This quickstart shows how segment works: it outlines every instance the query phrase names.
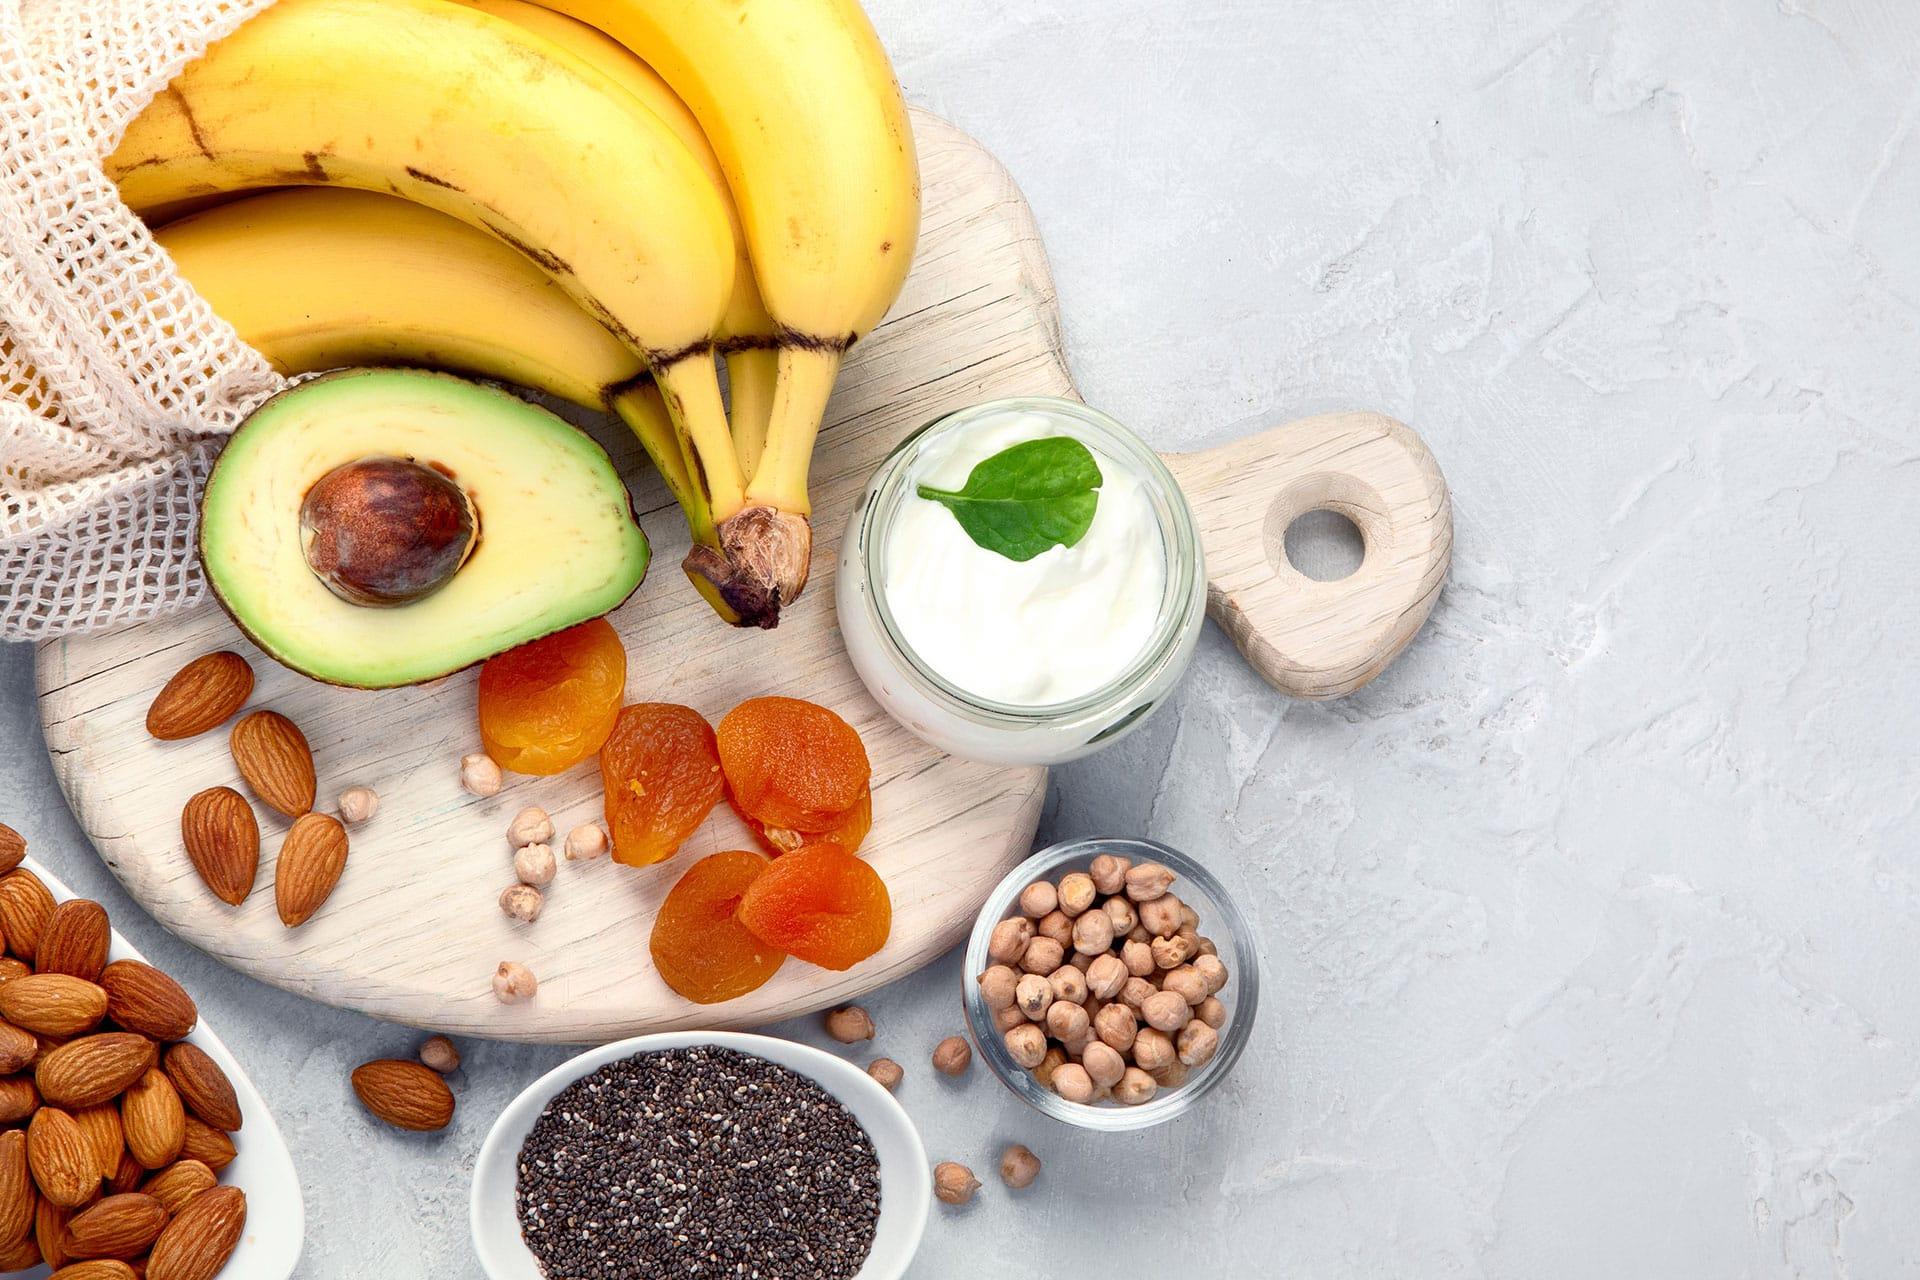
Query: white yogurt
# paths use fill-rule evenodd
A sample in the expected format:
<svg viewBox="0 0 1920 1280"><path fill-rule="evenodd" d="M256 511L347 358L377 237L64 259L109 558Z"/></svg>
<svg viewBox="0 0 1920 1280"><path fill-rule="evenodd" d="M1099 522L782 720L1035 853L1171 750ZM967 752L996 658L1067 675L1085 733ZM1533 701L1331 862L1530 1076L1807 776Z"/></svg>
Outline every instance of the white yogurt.
<svg viewBox="0 0 1920 1280"><path fill-rule="evenodd" d="M949 491L962 489L974 465L1016 444L1065 433L1057 422L1034 412L981 423L931 442L915 459L885 546L884 585L888 607L901 637L929 669L960 690L990 701L1020 706L1054 705L1090 695L1124 674L1140 657L1155 632L1166 590L1167 564L1161 525L1150 496L1131 468L1083 437L1103 475L1093 521L1073 547L1055 546L1022 563L976 544L949 509L914 492L920 483Z"/></svg>

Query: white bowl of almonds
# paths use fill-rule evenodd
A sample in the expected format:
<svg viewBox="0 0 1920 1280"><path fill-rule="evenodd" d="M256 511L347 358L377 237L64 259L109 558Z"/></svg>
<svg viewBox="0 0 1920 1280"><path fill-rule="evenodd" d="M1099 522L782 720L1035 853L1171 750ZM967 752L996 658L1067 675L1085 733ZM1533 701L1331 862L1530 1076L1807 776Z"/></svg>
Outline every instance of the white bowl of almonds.
<svg viewBox="0 0 1920 1280"><path fill-rule="evenodd" d="M1221 884L1191 859L1161 844L1134 839L1088 839L1057 844L1030 857L999 884L986 902L969 941L963 978L964 1011L984 1061L1006 1085L1039 1111L1076 1126L1117 1131L1151 1127L1186 1111L1224 1079L1248 1041L1258 1002L1258 966L1250 931Z"/></svg>

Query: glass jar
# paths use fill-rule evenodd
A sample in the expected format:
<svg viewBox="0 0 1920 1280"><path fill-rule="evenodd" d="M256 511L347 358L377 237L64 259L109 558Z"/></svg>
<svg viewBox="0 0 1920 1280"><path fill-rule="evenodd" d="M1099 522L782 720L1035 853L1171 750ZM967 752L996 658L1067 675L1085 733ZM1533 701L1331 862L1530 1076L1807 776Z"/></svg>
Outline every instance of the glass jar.
<svg viewBox="0 0 1920 1280"><path fill-rule="evenodd" d="M841 548L836 590L839 623L849 655L871 694L901 723L924 740L954 755L995 764L1050 765L1084 756L1138 726L1172 692L1191 659L1204 618L1206 582L1200 540L1191 511L1175 479L1157 454L1111 417L1065 398L1031 397L986 402L941 418L910 435L882 463L856 505ZM1166 572L1150 637L1129 665L1101 687L1067 701L1033 706L1002 702L960 688L933 669L905 639L888 603L889 538L904 503L915 496L912 482L922 452L974 427L999 422L1015 414L1044 418L1049 433L1077 437L1104 462L1125 467L1151 505Z"/></svg>

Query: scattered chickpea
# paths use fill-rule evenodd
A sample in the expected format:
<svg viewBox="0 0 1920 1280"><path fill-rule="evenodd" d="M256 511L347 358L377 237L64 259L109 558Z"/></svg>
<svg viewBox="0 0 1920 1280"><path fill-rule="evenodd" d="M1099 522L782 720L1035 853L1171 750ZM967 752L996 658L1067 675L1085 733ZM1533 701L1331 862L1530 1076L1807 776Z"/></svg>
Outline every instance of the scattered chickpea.
<svg viewBox="0 0 1920 1280"><path fill-rule="evenodd" d="M989 958L1000 964L1013 965L1020 961L1034 935L1035 923L1023 917L1011 917L996 925L990 936L988 951Z"/></svg>
<svg viewBox="0 0 1920 1280"><path fill-rule="evenodd" d="M1124 873L1125 893L1133 902L1142 903L1156 899L1165 895L1175 878L1174 873L1159 863L1143 863L1130 868Z"/></svg>
<svg viewBox="0 0 1920 1280"><path fill-rule="evenodd" d="M1131 1050L1135 1065L1144 1070L1153 1071L1163 1068L1177 1060L1175 1045L1166 1033L1149 1026L1139 1031Z"/></svg>
<svg viewBox="0 0 1920 1280"><path fill-rule="evenodd" d="M1023 1015L1030 1021L1039 1022L1045 1017L1055 998L1052 985L1048 978L1033 974L1028 974L1020 978L1016 986L1015 1003Z"/></svg>
<svg viewBox="0 0 1920 1280"><path fill-rule="evenodd" d="M572 861L592 860L608 852L609 840L603 828L597 824L588 823L576 826L568 832L564 845L564 853L567 860Z"/></svg>
<svg viewBox="0 0 1920 1280"><path fill-rule="evenodd" d="M1160 938L1169 938L1175 935L1180 927L1180 912L1182 903L1170 893L1142 903L1137 908L1138 922L1153 935Z"/></svg>
<svg viewBox="0 0 1920 1280"><path fill-rule="evenodd" d="M1107 953L1111 949L1114 934L1111 919L1104 911L1093 911L1089 910L1075 919L1073 927L1073 948L1076 953L1090 957Z"/></svg>
<svg viewBox="0 0 1920 1280"><path fill-rule="evenodd" d="M1031 1069L1040 1065L1046 1055L1047 1037L1040 1027L1031 1023L1024 1023L1007 1031L1004 1037L1005 1047L1016 1063L1024 1068Z"/></svg>
<svg viewBox="0 0 1920 1280"><path fill-rule="evenodd" d="M995 1010L1003 1009L1014 1003L1020 974L1008 965L998 964L991 966L980 975L979 981L982 997L988 1008Z"/></svg>
<svg viewBox="0 0 1920 1280"><path fill-rule="evenodd" d="M538 982L531 970L518 962L503 961L498 966L492 980L493 991L500 1002L507 1004L517 1004L531 999L537 994Z"/></svg>
<svg viewBox="0 0 1920 1280"><path fill-rule="evenodd" d="M1115 1100L1125 1105L1139 1105L1151 1100L1159 1088L1157 1083L1148 1072L1137 1067L1130 1067L1125 1070L1121 1079L1112 1089Z"/></svg>
<svg viewBox="0 0 1920 1280"><path fill-rule="evenodd" d="M1195 1015L1198 1020L1217 1030L1223 1026L1227 1019L1227 1008L1217 997L1209 996L1196 1007Z"/></svg>
<svg viewBox="0 0 1920 1280"><path fill-rule="evenodd" d="M1087 1033L1091 1021L1082 1005L1061 1001L1051 1003L1045 1014L1047 1031L1054 1038L1065 1044L1071 1056L1073 1050L1073 1041Z"/></svg>
<svg viewBox="0 0 1920 1280"><path fill-rule="evenodd" d="M1069 1102L1085 1104L1090 1101L1094 1092L1092 1080L1085 1068L1078 1063L1067 1062L1053 1072L1051 1086L1058 1095Z"/></svg>
<svg viewBox="0 0 1920 1280"><path fill-rule="evenodd" d="M1051 1087L1052 1073L1067 1061L1065 1051L1057 1045L1049 1045L1039 1065L1031 1069L1036 1080L1044 1087Z"/></svg>
<svg viewBox="0 0 1920 1280"><path fill-rule="evenodd" d="M545 810L535 806L528 806L519 811L510 824L507 833L510 845L517 849L532 844L550 842L555 832L554 825Z"/></svg>
<svg viewBox="0 0 1920 1280"><path fill-rule="evenodd" d="M1052 939L1061 944L1063 948L1070 946L1072 937L1072 922L1062 911L1055 909L1039 919L1035 924L1035 929L1038 936Z"/></svg>
<svg viewBox="0 0 1920 1280"><path fill-rule="evenodd" d="M1149 943L1130 940L1123 944L1121 955L1123 963L1129 974L1135 977L1146 978L1157 970Z"/></svg>
<svg viewBox="0 0 1920 1280"><path fill-rule="evenodd" d="M1056 1001L1069 1002L1083 1006L1089 1000L1089 988L1087 976L1082 970L1071 965L1064 965L1046 978Z"/></svg>
<svg viewBox="0 0 1920 1280"><path fill-rule="evenodd" d="M1138 1015L1146 1000L1158 991L1148 979L1136 976L1129 978L1122 988L1118 999L1123 1005Z"/></svg>
<svg viewBox="0 0 1920 1280"><path fill-rule="evenodd" d="M1114 938L1124 938L1138 923L1137 912L1133 905L1123 897L1110 897L1102 904L1102 908L1112 925Z"/></svg>
<svg viewBox="0 0 1920 1280"><path fill-rule="evenodd" d="M1058 889L1058 909L1069 918L1076 918L1091 908L1096 900L1097 892L1090 876L1083 872L1072 872L1062 877Z"/></svg>
<svg viewBox="0 0 1920 1280"><path fill-rule="evenodd" d="M1216 955L1203 952L1195 956L1191 963L1193 970L1201 976L1206 985L1206 995L1215 995L1227 985L1228 973L1224 963L1220 961Z"/></svg>
<svg viewBox="0 0 1920 1280"><path fill-rule="evenodd" d="M1118 994L1129 975L1127 967L1120 958L1111 954L1093 957L1086 971L1085 979L1090 995L1102 1001L1111 1000Z"/></svg>
<svg viewBox="0 0 1920 1280"><path fill-rule="evenodd" d="M1189 1068L1184 1064L1176 1060L1150 1073L1159 1087L1165 1089L1176 1089L1185 1083L1189 1075Z"/></svg>
<svg viewBox="0 0 1920 1280"><path fill-rule="evenodd" d="M1209 995L1205 978L1190 965L1183 965L1166 973L1161 982L1162 991L1176 992L1189 1007L1196 1006Z"/></svg>
<svg viewBox="0 0 1920 1280"><path fill-rule="evenodd" d="M352 786L343 791L338 798L337 807L340 819L346 825L358 825L371 819L377 811L379 803L378 795L370 788L363 786Z"/></svg>
<svg viewBox="0 0 1920 1280"><path fill-rule="evenodd" d="M944 1161L935 1166L934 1173L934 1195L943 1203L956 1206L965 1205L970 1201L981 1184L969 1168L956 1162Z"/></svg>
<svg viewBox="0 0 1920 1280"><path fill-rule="evenodd" d="M1023 915L1036 920L1044 917L1054 910L1058 904L1057 892L1053 884L1043 879L1029 884L1019 896L1019 909Z"/></svg>
<svg viewBox="0 0 1920 1280"><path fill-rule="evenodd" d="M993 1011L993 1022L996 1029L1004 1033L1014 1027L1027 1024L1027 1019L1016 1003Z"/></svg>
<svg viewBox="0 0 1920 1280"><path fill-rule="evenodd" d="M1149 944L1152 957L1157 968L1164 970L1171 970L1182 965L1194 955L1193 944L1186 939L1176 936L1169 938L1156 938Z"/></svg>
<svg viewBox="0 0 1920 1280"><path fill-rule="evenodd" d="M1030 1186L1037 1178L1041 1170L1041 1162L1030 1149L1023 1145L1015 1144L1007 1147L1001 1157L999 1168L1000 1177L1010 1189L1022 1190Z"/></svg>
<svg viewBox="0 0 1920 1280"><path fill-rule="evenodd" d="M1043 976L1050 974L1061 965L1064 959L1065 949L1062 944L1050 937L1036 937L1027 946L1019 961L1019 967L1027 973Z"/></svg>
<svg viewBox="0 0 1920 1280"><path fill-rule="evenodd" d="M1099 892L1108 895L1118 894L1124 891L1126 873L1132 864L1130 859L1113 854L1099 854L1092 859L1089 868L1089 874Z"/></svg>
<svg viewBox="0 0 1920 1280"><path fill-rule="evenodd" d="M1096 1089L1112 1089L1121 1079L1126 1068L1126 1063L1120 1051L1101 1041L1096 1040L1086 1046L1081 1057L1081 1064L1086 1070Z"/></svg>
<svg viewBox="0 0 1920 1280"><path fill-rule="evenodd" d="M1096 1033L1104 1044L1123 1054L1132 1048L1137 1034L1138 1024L1135 1012L1124 1004L1109 1004L1100 1010L1092 1022Z"/></svg>
<svg viewBox="0 0 1920 1280"><path fill-rule="evenodd" d="M827 1013L824 1020L825 1028L832 1039L844 1044L849 1044L871 1040L875 1032L874 1023L869 1013L863 1007L850 1005L835 1009Z"/></svg>
<svg viewBox="0 0 1920 1280"><path fill-rule="evenodd" d="M1189 1067L1200 1067L1212 1060L1218 1049L1219 1037L1214 1028L1197 1018L1188 1022L1179 1032L1176 1042L1176 1049L1181 1063Z"/></svg>
<svg viewBox="0 0 1920 1280"><path fill-rule="evenodd" d="M513 865L516 876L522 884L538 887L543 887L551 883L556 873L556 863L551 847L545 844L532 844L519 848L514 855Z"/></svg>
<svg viewBox="0 0 1920 1280"><path fill-rule="evenodd" d="M895 1091L903 1079L904 1073L902 1067L891 1059L882 1057L875 1060L867 1066L867 1074L889 1092Z"/></svg>
<svg viewBox="0 0 1920 1280"><path fill-rule="evenodd" d="M1141 1015L1149 1026L1169 1034L1179 1030L1191 1019L1190 1007L1184 998L1174 991L1159 991L1144 1001L1141 1008Z"/></svg>
<svg viewBox="0 0 1920 1280"><path fill-rule="evenodd" d="M541 891L531 885L516 883L503 890L499 899L499 905L504 914L520 922L533 922L540 915L544 901Z"/></svg>
<svg viewBox="0 0 1920 1280"><path fill-rule="evenodd" d="M444 1074L457 1070L461 1061L459 1052L451 1040L442 1035L435 1035L424 1041L417 1052L419 1060L434 1071Z"/></svg>
<svg viewBox="0 0 1920 1280"><path fill-rule="evenodd" d="M498 765L488 756L483 753L473 753L463 757L460 763L460 783L464 789L475 796L485 798L497 795L503 787L503 775Z"/></svg>
<svg viewBox="0 0 1920 1280"><path fill-rule="evenodd" d="M942 1040L934 1049L931 1060L935 1069L950 1077L958 1077L966 1072L971 1062L972 1053L970 1045L966 1039L956 1035Z"/></svg>

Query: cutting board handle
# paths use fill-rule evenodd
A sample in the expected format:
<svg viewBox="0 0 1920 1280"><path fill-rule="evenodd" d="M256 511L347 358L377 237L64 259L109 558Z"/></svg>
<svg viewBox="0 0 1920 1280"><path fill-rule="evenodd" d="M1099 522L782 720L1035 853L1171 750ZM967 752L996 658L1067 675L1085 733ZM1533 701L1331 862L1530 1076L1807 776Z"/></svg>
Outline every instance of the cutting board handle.
<svg viewBox="0 0 1920 1280"><path fill-rule="evenodd" d="M1301 698L1326 699L1347 694L1376 676L1407 644L1429 615L1448 571L1452 538L1450 499L1439 466L1420 438L1403 423L1373 412L1341 412L1295 421L1213 449L1166 457L1194 510L1206 558L1209 612L1259 674L1279 691ZM1301 515L1324 508L1351 519L1364 541L1364 558L1356 572L1335 582L1305 577L1289 560L1284 545L1287 528Z"/></svg>

